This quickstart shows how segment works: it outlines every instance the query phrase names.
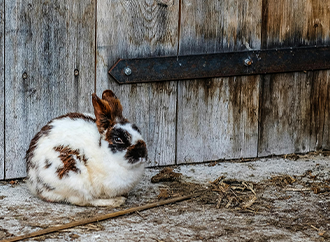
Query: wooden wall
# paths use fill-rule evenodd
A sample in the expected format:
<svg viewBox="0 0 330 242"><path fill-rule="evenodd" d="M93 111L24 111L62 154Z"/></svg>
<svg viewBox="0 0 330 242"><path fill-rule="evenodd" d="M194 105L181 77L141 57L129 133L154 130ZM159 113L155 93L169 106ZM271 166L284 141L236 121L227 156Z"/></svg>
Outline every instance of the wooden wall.
<svg viewBox="0 0 330 242"><path fill-rule="evenodd" d="M108 74L109 68L120 58L184 55L311 45L325 45L330 43L330 3L319 0L281 0L276 2L268 0L223 0L129 0L59 0L55 1L37 0L20 0L6 1L0 1L0 33L0 179L25 177L25 162L23 158L33 135L52 118L70 111L92 112L90 94L95 91L100 95L104 89L111 88L122 101L125 116L140 127L147 142L149 151L149 166L168 165L226 159L268 156L274 154L298 153L330 148L329 113L330 71L323 71L247 76L125 85L119 86ZM79 76L74 75L74 69L79 69ZM23 79L23 73L27 73L27 78Z"/></svg>

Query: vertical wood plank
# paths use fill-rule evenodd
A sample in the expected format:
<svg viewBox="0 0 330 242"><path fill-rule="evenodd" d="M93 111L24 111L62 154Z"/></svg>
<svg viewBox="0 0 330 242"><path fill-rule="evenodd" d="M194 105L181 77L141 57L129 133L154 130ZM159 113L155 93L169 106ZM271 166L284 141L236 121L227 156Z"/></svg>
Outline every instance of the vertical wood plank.
<svg viewBox="0 0 330 242"><path fill-rule="evenodd" d="M165 165L175 164L175 141L177 84L174 82L152 83L125 85L120 86L108 75L108 71L119 58L147 57L173 55L177 55L178 33L178 20L179 0L144 0L140 1L134 0L130 1L120 0L108 0L104 1L98 1L97 11L97 91L100 96L102 91L109 88L113 90L122 102L124 115L132 122L135 122L142 132L148 146L149 159L148 166Z"/></svg>
<svg viewBox="0 0 330 242"><path fill-rule="evenodd" d="M307 75L303 73L295 73L297 74L285 73L287 74L269 75L263 76L262 89L262 93L260 96L260 104L261 108L260 113L259 144L259 156L264 156L272 154L283 154L308 152L310 148L310 119L309 119L311 112L310 105L311 89L310 87L312 82L307 79Z"/></svg>
<svg viewBox="0 0 330 242"><path fill-rule="evenodd" d="M3 0L0 0L0 180L4 179L4 149L5 145L4 140L4 108L5 102L4 104L5 99L4 96L5 92L4 87L4 15L5 5Z"/></svg>
<svg viewBox="0 0 330 242"><path fill-rule="evenodd" d="M329 142L330 140L328 135L329 129L329 122L330 120L328 116L329 111L327 108L329 100L329 86L330 84L329 79L330 75L330 71L324 70L326 71L321 71L309 72L308 75L309 80L311 80L311 89L310 104L311 110L310 121L311 125L310 130L310 146L311 150L329 149Z"/></svg>
<svg viewBox="0 0 330 242"><path fill-rule="evenodd" d="M5 115L6 121L6 156L5 173L6 179L22 177L26 175L26 170L24 157L30 141L37 131L51 119L64 113L80 111L82 112L91 111L90 95L94 88L94 21L94 4L92 0L76 1L67 1L63 0L53 1L23 1L17 0L15 1L6 1L6 19L5 34L6 44L5 69L6 111ZM79 76L74 75L74 69L79 69ZM23 73L27 73L27 78L23 79Z"/></svg>
<svg viewBox="0 0 330 242"><path fill-rule="evenodd" d="M265 75L260 103L260 126L258 156L264 156L274 154L297 153L306 152L317 149L321 149L327 136L323 134L324 126L328 122L326 118L326 100L328 100L328 80L327 82L328 71L316 71L304 73L292 73L269 75ZM304 0L300 1L288 0L281 0L276 2L267 0L263 0L262 48L268 48L291 47L305 45L321 45L330 43L330 21L329 17L330 9L330 3L317 0Z"/></svg>
<svg viewBox="0 0 330 242"><path fill-rule="evenodd" d="M242 77L218 78L206 80L184 81L178 83L178 122L177 163L184 163L257 156L258 132L259 76L246 76ZM193 0L183 0L182 5L180 43L180 55L209 53L252 49L259 49L261 41L261 1L241 1L231 0L221 1L209 0L205 1Z"/></svg>

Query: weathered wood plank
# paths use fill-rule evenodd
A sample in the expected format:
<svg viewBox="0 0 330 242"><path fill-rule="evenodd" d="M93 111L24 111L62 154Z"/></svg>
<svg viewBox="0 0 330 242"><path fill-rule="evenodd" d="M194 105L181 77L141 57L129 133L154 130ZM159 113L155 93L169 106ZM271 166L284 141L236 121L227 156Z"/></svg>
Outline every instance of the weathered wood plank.
<svg viewBox="0 0 330 242"><path fill-rule="evenodd" d="M260 103L260 114L259 118L260 122L259 143L258 155L262 156L274 154L296 153L307 152L313 150L322 148L322 145L325 141L326 135L323 134L324 126L327 123L325 106L328 99L328 86L327 75L328 71L314 71L316 72L280 74L269 76L265 76L262 91ZM330 18L329 20L330 3L317 0L306 0L300 1L288 0L273 1L263 0L262 48L268 48L291 47L305 45L321 45L330 43Z"/></svg>
<svg viewBox="0 0 330 242"><path fill-rule="evenodd" d="M263 48L268 48L289 47L305 45L322 45L330 42L330 20L329 16L330 12L330 2L321 0L302 0L298 1L294 0L280 0L276 1L268 0L263 0L263 11L262 44Z"/></svg>
<svg viewBox="0 0 330 242"><path fill-rule="evenodd" d="M126 85L120 86L108 75L108 71L119 58L148 57L170 55L175 55L177 50L178 38L178 27L179 0L146 0L140 1L109 0L105 1L98 1L97 11L97 91L100 95L104 89L111 88L121 100L124 110L124 114L131 122L135 122L140 128L146 141L148 146L149 157L148 166L163 165L175 164L175 141L177 84L173 82L167 82L159 83Z"/></svg>
<svg viewBox="0 0 330 242"><path fill-rule="evenodd" d="M311 85L311 93L310 100L311 110L310 121L311 125L310 140L310 149L312 150L329 149L329 142L330 140L328 135L329 129L329 122L330 120L328 116L329 111L327 108L329 101L329 86L330 84L329 79L330 75L330 71L318 71L316 72L310 72L307 77L310 81Z"/></svg>
<svg viewBox="0 0 330 242"><path fill-rule="evenodd" d="M5 173L6 179L22 177L26 176L24 156L30 141L37 131L52 118L70 111L91 111L90 93L94 90L94 35L95 31L94 24L94 2L89 0L81 1L31 1L18 1L6 1L6 18L5 35L6 41L5 72L6 80L5 84L6 96L5 104L6 110L5 116L6 120L6 154ZM79 69L79 76L74 76L74 69ZM28 74L26 79L22 78L23 73Z"/></svg>
<svg viewBox="0 0 330 242"><path fill-rule="evenodd" d="M303 73L294 73L296 74L286 73L288 74L274 75L268 75L264 76L262 84L262 93L260 96L260 108L259 148L259 156L264 156L272 154L282 154L306 152L310 151L310 132L310 117L311 111L310 107L311 87L311 81L307 79L307 75Z"/></svg>
<svg viewBox="0 0 330 242"><path fill-rule="evenodd" d="M4 9L5 5L3 0L0 0L0 180L5 178L4 177L4 145L5 147L4 138L4 96L5 92L4 87Z"/></svg>
<svg viewBox="0 0 330 242"><path fill-rule="evenodd" d="M233 77L229 78L204 80L201 85L201 80L191 81L187 82L183 87L179 89L179 98L178 105L179 109L178 118L178 161L181 163L186 163L208 161L220 159L228 159L246 157L255 157L257 153L258 123L257 116L258 118L259 76L244 77Z"/></svg>
<svg viewBox="0 0 330 242"><path fill-rule="evenodd" d="M178 104L177 163L184 163L257 156L258 132L259 76L220 78L199 81L181 81L178 86ZM238 1L232 0L220 1L210 0L206 1L192 0L183 0L182 5L180 43L180 55L210 53L229 51L244 50L252 48L260 49L261 24L261 1Z"/></svg>

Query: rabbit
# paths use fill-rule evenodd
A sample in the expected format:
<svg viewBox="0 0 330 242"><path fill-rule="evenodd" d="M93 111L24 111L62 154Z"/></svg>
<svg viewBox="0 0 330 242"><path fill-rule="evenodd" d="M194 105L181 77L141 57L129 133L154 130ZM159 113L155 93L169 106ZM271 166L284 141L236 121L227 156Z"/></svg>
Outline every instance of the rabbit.
<svg viewBox="0 0 330 242"><path fill-rule="evenodd" d="M95 116L91 114L71 113L53 119L38 132L32 140L26 153L27 171L27 185L33 194L46 201L69 203L80 206L108 206L117 207L122 205L126 199L123 195L127 194L142 178L147 157L147 149L146 144L142 137L141 132L135 124L131 124L122 114L122 106L119 100L111 90L104 90L101 100L95 93L91 95Z"/></svg>

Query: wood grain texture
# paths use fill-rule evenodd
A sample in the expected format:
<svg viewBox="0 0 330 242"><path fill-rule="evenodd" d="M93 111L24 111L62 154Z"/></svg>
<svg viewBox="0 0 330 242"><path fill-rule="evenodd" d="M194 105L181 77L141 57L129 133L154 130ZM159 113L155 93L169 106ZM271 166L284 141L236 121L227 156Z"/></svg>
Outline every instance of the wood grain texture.
<svg viewBox="0 0 330 242"><path fill-rule="evenodd" d="M257 156L258 132L259 79L259 75L246 77L218 78L206 80L185 81L179 82L178 86L177 163L183 163L198 162L214 160ZM237 1L233 0L221 1L213 1L183 0L182 5L180 43L180 55L196 54L255 49L259 49L261 41L261 1Z"/></svg>
<svg viewBox="0 0 330 242"><path fill-rule="evenodd" d="M325 127L329 121L326 111L326 107L329 94L328 71L315 71L313 72L278 74L270 76L265 76L260 98L260 114L259 118L260 122L258 156L264 156L274 154L297 153L306 152L322 148L323 144L328 143L328 136L323 132L328 132ZM330 18L329 20L330 3L317 0L305 0L301 1L287 0L273 1L263 0L262 48L270 48L289 47L305 45L324 45L330 43Z"/></svg>
<svg viewBox="0 0 330 242"><path fill-rule="evenodd" d="M260 48L261 34L261 24L262 0L255 1L251 0L244 1L234 0L227 0L223 1L209 0L202 1L196 0L182 0L181 28L180 39L180 54L192 54L211 53L229 51L234 51Z"/></svg>
<svg viewBox="0 0 330 242"><path fill-rule="evenodd" d="M59 115L72 111L88 112L92 110L90 95L94 88L94 22L94 1L66 1L62 0L56 1L16 1L6 1L6 22L5 33L6 43L5 70L6 80L5 84L6 94L5 104L6 108L6 156L5 173L6 179L22 177L26 176L24 156L30 141L37 131L51 119ZM74 76L74 69L79 69L79 76ZM25 71L27 79L21 78Z"/></svg>
<svg viewBox="0 0 330 242"><path fill-rule="evenodd" d="M260 96L260 113L259 144L259 156L264 156L272 154L283 154L307 152L310 150L310 117L311 111L310 106L311 90L310 86L312 85L311 80L308 80L307 75L303 73L294 73L296 74L286 73L288 74L274 75L267 75L263 77L262 86L262 93Z"/></svg>
<svg viewBox="0 0 330 242"><path fill-rule="evenodd" d="M175 164L175 141L177 84L173 82L153 83L126 85L120 86L108 75L108 71L119 58L147 57L171 55L176 55L177 51L178 37L178 18L179 0L144 0L140 1L134 0L130 1L120 0L108 0L106 1L98 1L97 10L97 92L100 96L102 91L109 88L113 90L122 102L124 115L132 122L136 123L141 130L148 146L149 160L147 165L151 166Z"/></svg>
<svg viewBox="0 0 330 242"><path fill-rule="evenodd" d="M0 0L0 180L4 179L4 151L5 153L4 147L5 145L4 140L5 142L4 135L4 111L5 113L4 106L5 95L4 84L4 32L4 9L5 5L3 0Z"/></svg>
<svg viewBox="0 0 330 242"><path fill-rule="evenodd" d="M257 154L258 120L259 76L252 76L250 77L232 77L230 78L189 81L179 89L178 114L178 159L179 163L187 163L246 157L255 157Z"/></svg>
<svg viewBox="0 0 330 242"><path fill-rule="evenodd" d="M268 0L263 0L263 13L262 42L263 48L272 48L307 45L322 45L330 42L330 2L321 0L302 0L298 1L294 0L280 0L276 1Z"/></svg>
<svg viewBox="0 0 330 242"><path fill-rule="evenodd" d="M330 127L329 126L330 117L328 116L329 112L328 107L329 103L330 79L330 71L326 70L327 71L321 71L309 72L308 75L309 80L311 80L311 89L310 104L311 110L310 121L311 125L310 132L310 150L316 150L325 149L329 150L330 146L329 145L330 141L329 132Z"/></svg>

